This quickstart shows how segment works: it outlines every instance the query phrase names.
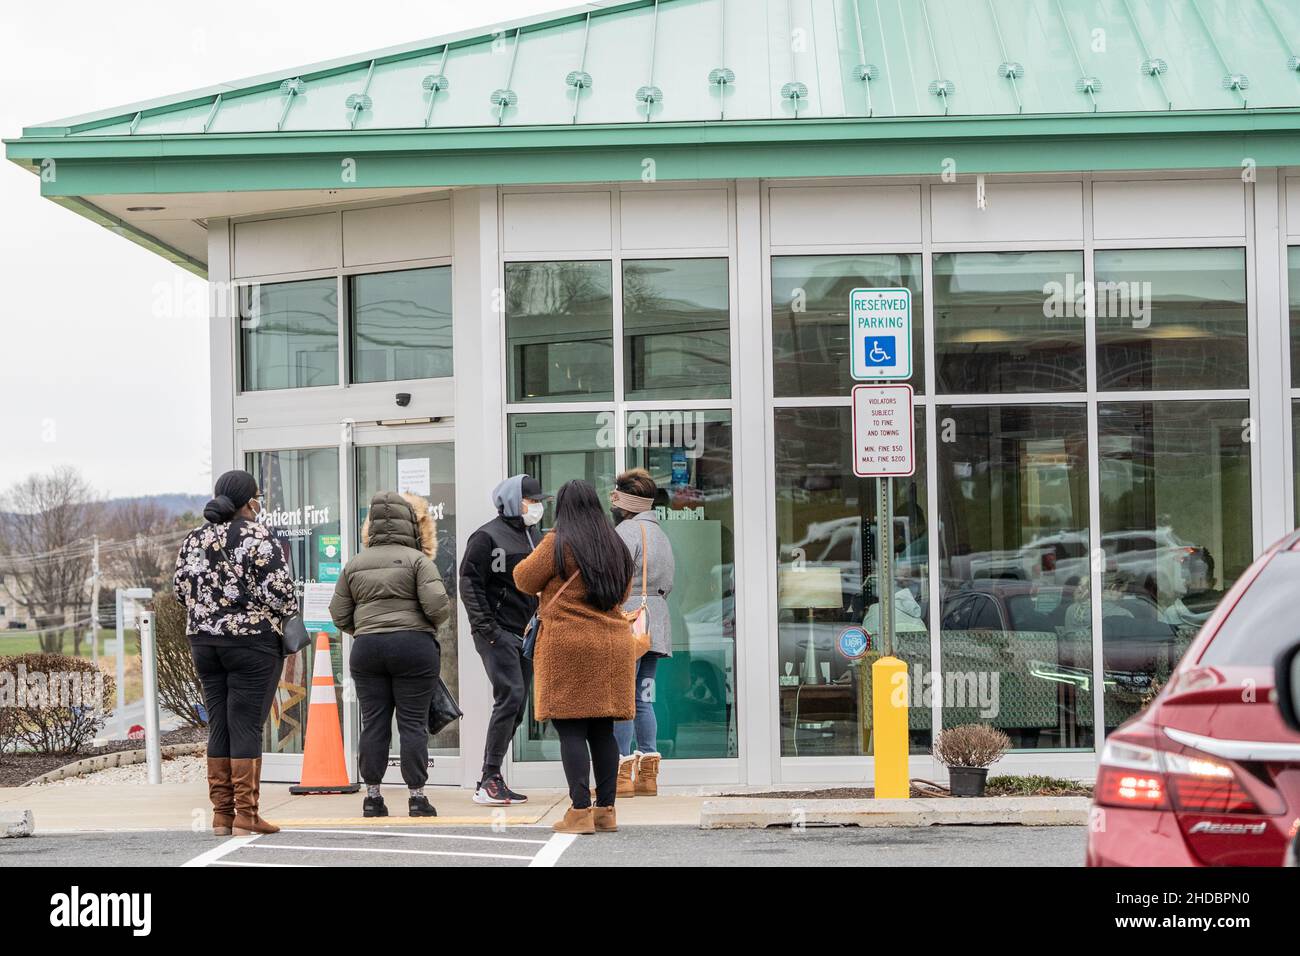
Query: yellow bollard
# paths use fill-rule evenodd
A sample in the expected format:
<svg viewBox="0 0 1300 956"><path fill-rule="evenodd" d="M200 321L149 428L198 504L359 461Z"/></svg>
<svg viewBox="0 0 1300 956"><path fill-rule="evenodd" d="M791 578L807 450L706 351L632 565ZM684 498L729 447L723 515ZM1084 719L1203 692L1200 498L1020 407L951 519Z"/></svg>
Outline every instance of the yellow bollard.
<svg viewBox="0 0 1300 956"><path fill-rule="evenodd" d="M909 794L908 753L908 665L893 656L880 658L872 666L872 707L875 777L875 796L882 798L907 798Z"/></svg>

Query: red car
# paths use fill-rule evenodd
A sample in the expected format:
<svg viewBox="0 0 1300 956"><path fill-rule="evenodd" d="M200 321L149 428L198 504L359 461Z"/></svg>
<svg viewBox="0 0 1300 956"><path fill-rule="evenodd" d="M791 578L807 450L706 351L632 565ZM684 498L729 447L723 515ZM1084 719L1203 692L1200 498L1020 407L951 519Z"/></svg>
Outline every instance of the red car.
<svg viewBox="0 0 1300 956"><path fill-rule="evenodd" d="M1272 547L1243 574L1202 627L1163 689L1150 706L1107 736L1098 771L1086 859L1089 866L1280 866L1300 827L1300 734L1286 725L1274 700L1275 661L1300 639L1300 534L1297 530Z"/></svg>

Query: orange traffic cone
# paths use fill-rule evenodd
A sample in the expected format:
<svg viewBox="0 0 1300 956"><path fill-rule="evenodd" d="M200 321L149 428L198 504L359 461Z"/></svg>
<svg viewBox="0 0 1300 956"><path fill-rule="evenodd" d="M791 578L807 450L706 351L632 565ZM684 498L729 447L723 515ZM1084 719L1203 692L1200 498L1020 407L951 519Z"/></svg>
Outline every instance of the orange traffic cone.
<svg viewBox="0 0 1300 956"><path fill-rule="evenodd" d="M318 632L317 637L304 752L302 777L299 785L290 787L290 794L337 793L357 793L360 784L348 780L330 653L329 635L325 632Z"/></svg>

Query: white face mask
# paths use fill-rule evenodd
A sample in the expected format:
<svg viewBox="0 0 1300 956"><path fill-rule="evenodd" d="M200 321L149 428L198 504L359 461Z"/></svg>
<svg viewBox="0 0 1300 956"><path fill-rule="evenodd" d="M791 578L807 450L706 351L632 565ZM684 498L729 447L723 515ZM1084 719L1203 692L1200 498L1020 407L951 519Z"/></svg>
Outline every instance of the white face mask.
<svg viewBox="0 0 1300 956"><path fill-rule="evenodd" d="M545 506L539 502L531 502L526 507L521 517L525 525L530 526L536 525L541 521L544 514Z"/></svg>

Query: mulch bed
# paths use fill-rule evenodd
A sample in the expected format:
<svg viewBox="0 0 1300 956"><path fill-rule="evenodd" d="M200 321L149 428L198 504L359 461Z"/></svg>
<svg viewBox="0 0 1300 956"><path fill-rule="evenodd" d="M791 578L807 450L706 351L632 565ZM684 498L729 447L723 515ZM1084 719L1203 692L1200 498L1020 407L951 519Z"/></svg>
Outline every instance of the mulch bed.
<svg viewBox="0 0 1300 956"><path fill-rule="evenodd" d="M112 742L100 747L90 747L79 753L68 755L52 755L25 753L10 753L0 754L0 787L18 787L39 776L86 758L114 752L143 749L145 743L141 740L122 740ZM162 734L162 746L206 741L207 728L184 727Z"/></svg>

